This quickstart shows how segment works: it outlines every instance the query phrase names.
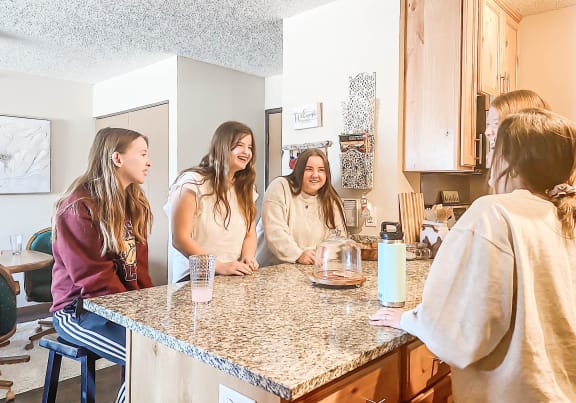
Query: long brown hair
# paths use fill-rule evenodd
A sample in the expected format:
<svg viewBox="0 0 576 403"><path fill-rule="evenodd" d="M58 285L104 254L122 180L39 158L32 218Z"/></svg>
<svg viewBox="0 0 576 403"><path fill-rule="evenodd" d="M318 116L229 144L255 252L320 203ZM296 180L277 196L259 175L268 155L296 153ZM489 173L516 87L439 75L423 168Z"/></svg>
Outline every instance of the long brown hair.
<svg viewBox="0 0 576 403"><path fill-rule="evenodd" d="M522 184L530 191L548 199L557 207L557 214L562 223L565 234L572 237L576 229L576 194L569 194L562 197L554 198L548 197L547 192L557 185L564 184L574 186L576 182L576 124L561 116L550 111L540 108L532 108L509 116L500 125L496 142L495 153L498 162L496 170L504 161L509 165L500 171L499 179L517 176L522 180Z"/></svg>
<svg viewBox="0 0 576 403"><path fill-rule="evenodd" d="M227 194L229 189L228 176L230 169L230 153L238 143L246 136L250 136L252 140L252 157L245 169L235 172L233 186L237 196L240 209L249 230L256 216L256 208L253 195L256 174L255 170L256 148L253 132L247 125L234 121L229 121L221 124L214 132L209 151L201 160L199 165L182 171L175 182L186 172L196 172L212 183L213 193L216 197L214 208L214 214L221 211L221 205L225 208L224 224L227 229L230 219L230 206Z"/></svg>
<svg viewBox="0 0 576 403"><path fill-rule="evenodd" d="M293 171L288 175L284 176L287 180L290 186L291 191L294 196L299 195L302 191L302 185L305 168L309 158L313 156L317 156L321 158L324 165L326 176L326 181L323 187L319 189L318 194L320 200L326 226L331 229L336 228L334 205L336 205L343 222L344 222L344 214L341 199L333 186L331 180L331 172L329 162L325 154L322 150L315 148L304 150L297 158Z"/></svg>
<svg viewBox="0 0 576 403"><path fill-rule="evenodd" d="M94 222L98 225L103 241L101 252L102 257L108 252L120 253L125 233L126 218L130 218L135 239L139 242L146 242L147 236L151 229L153 219L149 203L139 184L133 183L124 188L120 184L112 157L115 152L124 153L132 142L141 137L148 143L147 137L137 132L128 129L107 127L98 131L95 137L89 153L88 166L84 174L75 179L55 205L55 213L54 226L58 215L62 214L67 208L76 208L76 202L69 205L63 205L64 200L76 191L86 191L95 206L94 211L90 211ZM54 228L54 237L58 236Z"/></svg>

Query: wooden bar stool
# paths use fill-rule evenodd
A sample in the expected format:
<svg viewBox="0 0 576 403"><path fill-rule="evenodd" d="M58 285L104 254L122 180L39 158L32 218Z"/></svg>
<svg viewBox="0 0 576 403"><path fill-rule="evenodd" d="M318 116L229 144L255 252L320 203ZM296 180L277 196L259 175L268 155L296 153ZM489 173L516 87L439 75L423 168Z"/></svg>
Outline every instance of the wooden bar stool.
<svg viewBox="0 0 576 403"><path fill-rule="evenodd" d="M101 357L97 355L85 348L66 341L59 337L51 335L40 338L39 346L49 349L49 355L43 392L42 403L55 403L59 380L61 361L63 356L81 362L81 403L95 403L95 361Z"/></svg>

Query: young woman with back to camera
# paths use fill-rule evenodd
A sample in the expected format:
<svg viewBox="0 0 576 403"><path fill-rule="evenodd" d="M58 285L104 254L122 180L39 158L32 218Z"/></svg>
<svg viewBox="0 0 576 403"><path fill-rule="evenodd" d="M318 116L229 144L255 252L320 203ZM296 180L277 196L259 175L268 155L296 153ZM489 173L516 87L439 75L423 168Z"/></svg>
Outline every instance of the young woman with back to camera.
<svg viewBox="0 0 576 403"><path fill-rule="evenodd" d="M545 109L528 109L509 116L501 122L495 146L490 183L496 193L477 199L450 231L430 269L420 305L411 311L384 308L370 317L374 325L400 328L420 338L433 353L451 366L453 393L455 402L576 402L576 311L574 307L576 297L576 124Z"/></svg>
<svg viewBox="0 0 576 403"><path fill-rule="evenodd" d="M278 177L271 182L264 196L261 219L258 225L258 246L257 259L264 266L286 262L310 265L314 263L315 247L329 235L330 230L338 229L344 235L346 230L341 199L332 185L330 167L328 160L324 152L318 149L307 149L298 156L294 169L289 175Z"/></svg>
<svg viewBox="0 0 576 403"><path fill-rule="evenodd" d="M97 133L90 151L87 171L72 183L64 195L57 202L53 225L53 250L54 262L51 288L53 299L52 308L54 325L60 337L75 344L80 345L119 365L125 365L125 328L95 314L82 309L82 299L151 287L152 282L148 272L148 253L147 236L152 224L152 216L149 203L140 186L144 181L150 166L148 155L148 139L141 134L130 130L117 128L104 128ZM117 402L125 401L125 383L118 393Z"/></svg>
<svg viewBox="0 0 576 403"><path fill-rule="evenodd" d="M251 129L243 123L231 121L222 124L217 128L212 138L209 153L203 157L199 165L182 171L170 189L168 201L164 208L169 217L172 234L172 243L170 247L170 255L172 263L172 282L186 281L190 279L188 256L210 254L216 256L216 273L224 275L241 275L252 274L260 266L255 258L256 246L256 235L255 224L256 212L255 201L258 196L255 190L255 149L254 136Z"/></svg>

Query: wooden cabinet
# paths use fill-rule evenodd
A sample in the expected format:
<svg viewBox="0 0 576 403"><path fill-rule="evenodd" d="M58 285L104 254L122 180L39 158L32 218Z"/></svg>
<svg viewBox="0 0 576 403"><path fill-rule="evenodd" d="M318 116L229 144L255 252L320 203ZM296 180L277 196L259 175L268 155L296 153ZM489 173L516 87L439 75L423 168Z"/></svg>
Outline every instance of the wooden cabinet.
<svg viewBox="0 0 576 403"><path fill-rule="evenodd" d="M400 401L400 381L401 355L399 351L393 353L351 373L326 385L295 401L295 403L364 403L372 401L375 402L396 402Z"/></svg>
<svg viewBox="0 0 576 403"><path fill-rule="evenodd" d="M404 171L469 171L474 169L476 162L475 141L476 137L477 53L477 37L478 5L477 0L406 0L404 12L404 78L405 82L404 101Z"/></svg>
<svg viewBox="0 0 576 403"><path fill-rule="evenodd" d="M449 366L440 360L431 352L426 347L421 341L415 341L406 346L404 351L405 353L403 375L403 392L402 390L403 401L429 401L427 400L410 400L419 395L429 395L429 389L432 389L441 382L446 383L445 378L449 376L450 370ZM451 394L450 381L448 379L448 393ZM432 395L438 396L441 392L432 392ZM441 390L446 392L446 387L442 387Z"/></svg>
<svg viewBox="0 0 576 403"><path fill-rule="evenodd" d="M517 36L520 17L499 0L480 0L480 20L478 66L478 87L481 92L495 96L516 89L517 65Z"/></svg>
<svg viewBox="0 0 576 403"><path fill-rule="evenodd" d="M436 384L424 392L420 394L410 401L410 403L453 403L453 399L451 391L451 375L449 374L443 378Z"/></svg>

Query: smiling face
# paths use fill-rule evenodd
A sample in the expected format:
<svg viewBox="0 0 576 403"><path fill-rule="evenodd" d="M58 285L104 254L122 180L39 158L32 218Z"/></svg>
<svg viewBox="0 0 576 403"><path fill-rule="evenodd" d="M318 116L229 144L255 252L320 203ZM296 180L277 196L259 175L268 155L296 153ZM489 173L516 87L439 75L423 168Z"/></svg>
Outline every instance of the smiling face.
<svg viewBox="0 0 576 403"><path fill-rule="evenodd" d="M319 156L314 155L309 157L305 167L302 179L302 191L310 195L316 195L321 188L325 185L326 181L326 170L323 159Z"/></svg>
<svg viewBox="0 0 576 403"><path fill-rule="evenodd" d="M237 172L245 169L248 164L252 158L252 152L253 146L252 137L250 134L246 134L240 138L237 143L233 145L232 149L230 152L230 160L229 165L230 169L230 173L232 176Z"/></svg>
<svg viewBox="0 0 576 403"><path fill-rule="evenodd" d="M146 141L143 137L139 137L132 141L124 152L114 152L112 158L116 168L116 173L119 181L124 189L129 185L133 183L142 184L144 182L151 164L148 154L148 145Z"/></svg>

